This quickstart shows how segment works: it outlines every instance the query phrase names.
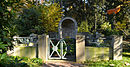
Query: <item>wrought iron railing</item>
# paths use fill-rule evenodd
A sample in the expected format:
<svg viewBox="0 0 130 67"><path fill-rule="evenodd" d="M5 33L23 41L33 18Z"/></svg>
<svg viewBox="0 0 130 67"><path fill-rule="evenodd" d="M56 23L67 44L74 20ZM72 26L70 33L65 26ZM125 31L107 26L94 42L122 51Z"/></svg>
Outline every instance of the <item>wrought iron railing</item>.
<svg viewBox="0 0 130 67"><path fill-rule="evenodd" d="M19 46L21 45L19 44L25 44L25 46L29 46L30 42L31 43L35 44L33 45L34 47L37 42L38 38L34 37L19 37L15 36L13 37L14 41L14 45Z"/></svg>

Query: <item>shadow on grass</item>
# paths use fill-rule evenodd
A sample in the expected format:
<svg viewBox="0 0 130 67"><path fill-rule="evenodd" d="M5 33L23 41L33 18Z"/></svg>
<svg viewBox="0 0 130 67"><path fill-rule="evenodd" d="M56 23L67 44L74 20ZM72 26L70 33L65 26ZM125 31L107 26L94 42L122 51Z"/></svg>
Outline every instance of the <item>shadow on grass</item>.
<svg viewBox="0 0 130 67"><path fill-rule="evenodd" d="M129 57L130 59L130 55L126 54L123 54L124 57Z"/></svg>
<svg viewBox="0 0 130 67"><path fill-rule="evenodd" d="M123 56L125 57L129 57L130 59L130 46L126 48L123 48Z"/></svg>

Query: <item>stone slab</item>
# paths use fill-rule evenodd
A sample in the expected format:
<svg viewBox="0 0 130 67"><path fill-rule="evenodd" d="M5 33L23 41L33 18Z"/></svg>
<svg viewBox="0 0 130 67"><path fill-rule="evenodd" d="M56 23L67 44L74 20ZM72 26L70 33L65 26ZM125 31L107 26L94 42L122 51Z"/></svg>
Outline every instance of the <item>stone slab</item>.
<svg viewBox="0 0 130 67"><path fill-rule="evenodd" d="M76 35L76 62L84 62L86 60L85 57L85 35Z"/></svg>

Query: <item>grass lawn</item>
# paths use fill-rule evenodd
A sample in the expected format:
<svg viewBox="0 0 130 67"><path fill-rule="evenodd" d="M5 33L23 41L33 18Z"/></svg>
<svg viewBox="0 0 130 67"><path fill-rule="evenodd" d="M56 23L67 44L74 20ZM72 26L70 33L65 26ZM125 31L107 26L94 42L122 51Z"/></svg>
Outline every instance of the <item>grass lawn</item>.
<svg viewBox="0 0 130 67"><path fill-rule="evenodd" d="M95 67L130 67L130 53L123 53L123 59L121 60L116 60L102 61L86 61L85 64L86 66Z"/></svg>

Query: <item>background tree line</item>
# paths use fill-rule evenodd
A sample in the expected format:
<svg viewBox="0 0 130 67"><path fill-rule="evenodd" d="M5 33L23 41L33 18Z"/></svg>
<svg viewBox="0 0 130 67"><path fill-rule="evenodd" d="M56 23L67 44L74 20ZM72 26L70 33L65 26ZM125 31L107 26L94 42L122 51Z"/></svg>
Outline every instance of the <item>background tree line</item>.
<svg viewBox="0 0 130 67"><path fill-rule="evenodd" d="M88 32L93 33L97 31L106 35L110 35L114 34L119 35L127 34L128 36L129 32L130 14L129 16L130 12L129 10L130 6L130 2L127 0L70 0L72 1L68 0L62 0L62 4L65 17L66 16L70 16L76 19L78 23L79 27L79 31L82 32ZM121 9L119 13L115 14L110 14L112 15L107 14L107 10L113 9L117 7L118 6L120 5L124 5L119 8ZM114 26L114 28L113 29L110 27Z"/></svg>
<svg viewBox="0 0 130 67"><path fill-rule="evenodd" d="M11 44L12 38L15 35L24 36L28 36L32 33L40 34L47 33L51 31L55 32L58 27L58 24L61 19L62 15L63 12L62 12L59 4L57 3L50 4L50 3L45 2L45 4L41 4L36 2L37 1L23 0L0 0L0 45L4 44L8 44L8 46L12 47L13 45ZM0 47L1 49L1 45Z"/></svg>
<svg viewBox="0 0 130 67"><path fill-rule="evenodd" d="M0 3L0 41L6 44L12 45L11 44L11 42L12 36L16 35L25 36L29 36L29 34L34 33L41 34L51 32L57 32L58 24L61 19L61 17L65 17L68 16L74 18L78 23L78 31L81 32L88 32L93 33L98 32L104 34L108 36L114 34L119 35L123 35L124 33L129 35L129 31L130 15L129 7L130 9L130 2L126 0L56 0L52 0L52 2L46 2L42 4L35 2L37 1L23 0L1 0ZM121 9L119 13L115 14L110 14L112 15L107 14L107 10L115 8L120 5L124 5L120 7ZM114 28L113 29L110 27L114 26Z"/></svg>

